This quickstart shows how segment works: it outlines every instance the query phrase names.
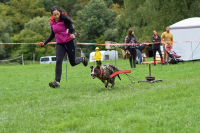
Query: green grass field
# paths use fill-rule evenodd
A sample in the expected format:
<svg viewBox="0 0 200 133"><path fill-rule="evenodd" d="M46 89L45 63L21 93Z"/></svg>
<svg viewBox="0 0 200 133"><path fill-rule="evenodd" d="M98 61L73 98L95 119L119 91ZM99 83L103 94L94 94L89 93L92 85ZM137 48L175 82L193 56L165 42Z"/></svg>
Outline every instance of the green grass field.
<svg viewBox="0 0 200 133"><path fill-rule="evenodd" d="M106 89L99 79L91 79L89 66L93 65L93 62L86 67L81 64L72 68L68 63L68 78L66 82L65 64L63 64L63 72L60 89L53 89L48 86L49 82L54 80L55 70L55 64L49 65L34 65L0 66L0 133L9 132L18 133L16 132L33 133L39 132L46 133L62 132L81 133L164 133L176 132L179 133L199 133L200 131L200 70L200 61L193 62L185 62L185 64L180 63L177 65L166 65L161 68L160 64L156 66L152 66L152 75L159 79L163 79L164 82L158 82L153 84L147 83L138 83L132 84L125 74L120 74L121 81L116 77L115 87L111 90ZM131 75L143 81L148 75L148 65L137 65L137 69L132 69ZM119 69L130 70L129 64L128 60L117 60L117 66ZM115 61L103 62L103 64L110 63L115 64Z"/></svg>

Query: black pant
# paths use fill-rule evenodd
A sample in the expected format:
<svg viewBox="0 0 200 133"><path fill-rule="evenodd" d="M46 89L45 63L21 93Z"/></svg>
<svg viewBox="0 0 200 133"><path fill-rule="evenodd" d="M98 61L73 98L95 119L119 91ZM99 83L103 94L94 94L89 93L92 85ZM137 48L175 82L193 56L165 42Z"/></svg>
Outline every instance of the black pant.
<svg viewBox="0 0 200 133"><path fill-rule="evenodd" d="M131 59L136 60L136 49L134 48L128 48L128 49L130 53L129 57L130 55L129 60L131 61L133 60Z"/></svg>
<svg viewBox="0 0 200 133"><path fill-rule="evenodd" d="M74 66L82 62L83 61L83 57L76 57L76 49L77 51L76 41L74 40L71 41L63 44L56 44L56 61L55 76L55 80L59 82L60 82L62 71L62 65L63 59L66 53L67 52L70 64L72 65L70 66Z"/></svg>
<svg viewBox="0 0 200 133"><path fill-rule="evenodd" d="M96 61L96 63L101 65L102 64L101 61Z"/></svg>
<svg viewBox="0 0 200 133"><path fill-rule="evenodd" d="M162 59L162 54L160 48L158 49L152 49L153 51L153 56L155 60L156 58L156 52L157 50L159 54L161 59Z"/></svg>

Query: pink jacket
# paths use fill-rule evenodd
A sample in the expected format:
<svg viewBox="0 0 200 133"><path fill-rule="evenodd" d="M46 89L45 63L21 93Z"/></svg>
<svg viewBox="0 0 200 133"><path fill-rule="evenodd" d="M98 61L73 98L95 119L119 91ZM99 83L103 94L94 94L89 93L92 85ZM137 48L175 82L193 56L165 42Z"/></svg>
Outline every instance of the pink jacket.
<svg viewBox="0 0 200 133"><path fill-rule="evenodd" d="M67 28L64 23L64 21L61 21L55 22L51 20L50 19L50 24L52 28L54 33L55 33L56 42L59 43L66 43L72 40L70 36L71 33L70 32Z"/></svg>

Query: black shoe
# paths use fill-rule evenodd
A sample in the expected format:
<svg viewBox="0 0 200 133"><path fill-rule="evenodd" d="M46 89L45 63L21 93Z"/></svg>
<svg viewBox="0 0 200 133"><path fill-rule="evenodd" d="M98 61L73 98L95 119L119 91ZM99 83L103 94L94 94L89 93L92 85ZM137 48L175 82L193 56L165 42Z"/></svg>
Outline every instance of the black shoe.
<svg viewBox="0 0 200 133"><path fill-rule="evenodd" d="M52 88L60 88L60 84L56 81L52 82L49 82L49 86Z"/></svg>
<svg viewBox="0 0 200 133"><path fill-rule="evenodd" d="M82 53L81 57L83 57L83 62L82 62L85 67L88 65L88 61L87 58L86 58L84 53Z"/></svg>
<svg viewBox="0 0 200 133"><path fill-rule="evenodd" d="M165 65L165 63L162 63L162 65Z"/></svg>
<svg viewBox="0 0 200 133"><path fill-rule="evenodd" d="M153 65L156 66L156 64Z"/></svg>

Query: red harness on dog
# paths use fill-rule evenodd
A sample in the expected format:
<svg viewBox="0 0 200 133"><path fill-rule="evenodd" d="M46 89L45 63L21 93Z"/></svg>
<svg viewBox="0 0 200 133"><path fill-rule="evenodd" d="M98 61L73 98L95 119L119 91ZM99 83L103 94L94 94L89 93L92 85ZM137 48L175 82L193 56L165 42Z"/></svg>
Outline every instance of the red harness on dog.
<svg viewBox="0 0 200 133"><path fill-rule="evenodd" d="M104 71L103 73L101 66L100 69L100 73L97 77L101 79L102 80L108 80L106 79L102 79L99 77L104 76L102 75L106 73Z"/></svg>

